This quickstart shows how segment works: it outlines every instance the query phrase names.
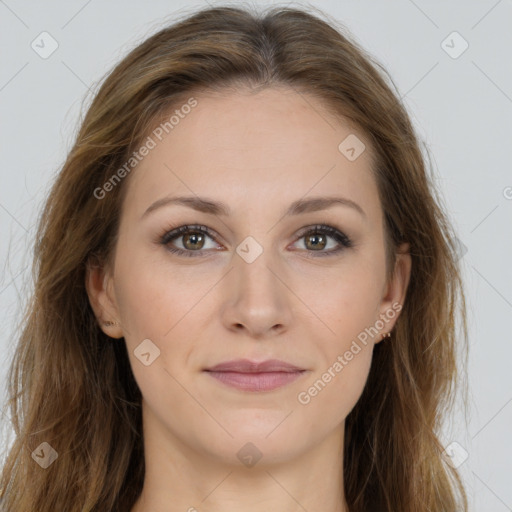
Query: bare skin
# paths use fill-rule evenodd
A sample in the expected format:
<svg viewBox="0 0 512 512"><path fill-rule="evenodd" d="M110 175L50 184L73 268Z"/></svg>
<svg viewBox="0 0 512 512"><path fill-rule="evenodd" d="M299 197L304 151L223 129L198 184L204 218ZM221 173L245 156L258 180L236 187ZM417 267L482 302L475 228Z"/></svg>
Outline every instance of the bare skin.
<svg viewBox="0 0 512 512"><path fill-rule="evenodd" d="M198 104L134 169L128 180L113 268L89 270L86 290L99 321L119 321L119 325L104 327L105 332L127 345L133 372L142 393L146 471L143 492L131 512L271 512L348 512L344 493L342 461L345 419L361 395L369 373L373 348L394 326L399 314L394 305L403 303L410 275L411 261L407 245L401 246L392 280L386 282L383 214L371 168L371 148L366 138L326 112L317 100L288 88L273 88L254 93L246 91L196 95ZM254 360L281 359L305 370L293 381L274 390L253 392L229 386L204 370L218 363L241 358ZM197 196L226 204L232 213L225 216L196 211L186 205L168 204L143 215L147 208L162 197ZM284 216L284 212L295 200L335 196L351 200L364 211L340 202L325 209ZM366 150L352 162L337 147L350 133L366 143ZM162 245L161 236L172 228L188 225L209 227L213 237L193 230ZM328 225L342 232L353 242L348 248L330 234L309 233L316 225ZM152 359L157 346L161 353L145 366L134 352L146 338ZM378 331L355 349L353 343L365 329L378 325ZM258 247L263 251L250 263L242 255L254 255ZM325 383L316 392L308 391L320 378ZM169 248L182 249L193 256L170 253ZM342 371L335 363L343 355Z"/></svg>

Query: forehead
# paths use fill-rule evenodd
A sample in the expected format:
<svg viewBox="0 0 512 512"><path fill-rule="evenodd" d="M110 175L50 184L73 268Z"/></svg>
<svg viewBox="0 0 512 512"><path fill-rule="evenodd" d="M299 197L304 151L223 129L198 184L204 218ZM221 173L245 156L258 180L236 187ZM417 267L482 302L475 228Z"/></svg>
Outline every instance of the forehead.
<svg viewBox="0 0 512 512"><path fill-rule="evenodd" d="M155 145L136 167L131 176L126 201L140 213L149 203L167 194L182 194L215 197L232 205L234 210L269 203L289 203L307 195L332 195L338 193L366 206L365 210L379 208L376 184L371 170L372 150L364 134L351 128L341 117L333 115L318 98L284 87L273 87L256 92L248 90L200 93L192 95L197 103L192 109L183 109L180 116L175 116L172 128L163 133L160 140L151 133ZM359 153L365 144L365 148L356 159L347 158L345 141ZM177 103L164 121L181 107Z"/></svg>

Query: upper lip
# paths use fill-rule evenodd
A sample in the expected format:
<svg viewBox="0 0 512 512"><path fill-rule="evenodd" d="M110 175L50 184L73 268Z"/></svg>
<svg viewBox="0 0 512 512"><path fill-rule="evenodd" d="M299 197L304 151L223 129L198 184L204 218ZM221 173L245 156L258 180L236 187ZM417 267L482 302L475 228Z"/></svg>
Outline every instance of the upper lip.
<svg viewBox="0 0 512 512"><path fill-rule="evenodd" d="M293 372L304 371L304 369L283 361L275 359L265 360L267 361L257 362L246 359L236 359L238 360L226 361L206 369L205 371L230 372L247 373L285 372Z"/></svg>

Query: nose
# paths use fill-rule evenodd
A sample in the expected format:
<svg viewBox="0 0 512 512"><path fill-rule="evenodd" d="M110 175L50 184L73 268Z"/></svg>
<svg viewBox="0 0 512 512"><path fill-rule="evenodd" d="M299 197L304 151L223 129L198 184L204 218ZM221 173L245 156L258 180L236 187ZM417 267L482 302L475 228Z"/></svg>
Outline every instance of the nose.
<svg viewBox="0 0 512 512"><path fill-rule="evenodd" d="M270 251L263 251L261 255L250 263L237 255L234 256L233 267L224 283L225 291L224 295L226 299L222 309L222 320L224 325L228 330L237 332L246 331L246 335L259 340L275 336L288 330L292 319L291 302L293 294L286 283L287 277L285 272L275 259L270 257Z"/></svg>

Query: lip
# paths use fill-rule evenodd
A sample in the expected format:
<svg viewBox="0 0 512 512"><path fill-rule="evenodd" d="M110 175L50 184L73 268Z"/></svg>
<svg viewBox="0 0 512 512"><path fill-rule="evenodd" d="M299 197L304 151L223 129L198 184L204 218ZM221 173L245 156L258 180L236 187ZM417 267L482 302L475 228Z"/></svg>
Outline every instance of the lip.
<svg viewBox="0 0 512 512"><path fill-rule="evenodd" d="M239 359L221 363L205 370L208 374L222 383L240 390L253 392L270 391L280 388L290 383L298 378L306 372L306 370L291 364L284 361L274 359L258 362L245 359Z"/></svg>
<svg viewBox="0 0 512 512"><path fill-rule="evenodd" d="M303 371L304 369L281 360L273 359L258 362L247 359L239 359L235 360L224 362L207 369L205 371L222 372L255 373L280 372L290 372Z"/></svg>

